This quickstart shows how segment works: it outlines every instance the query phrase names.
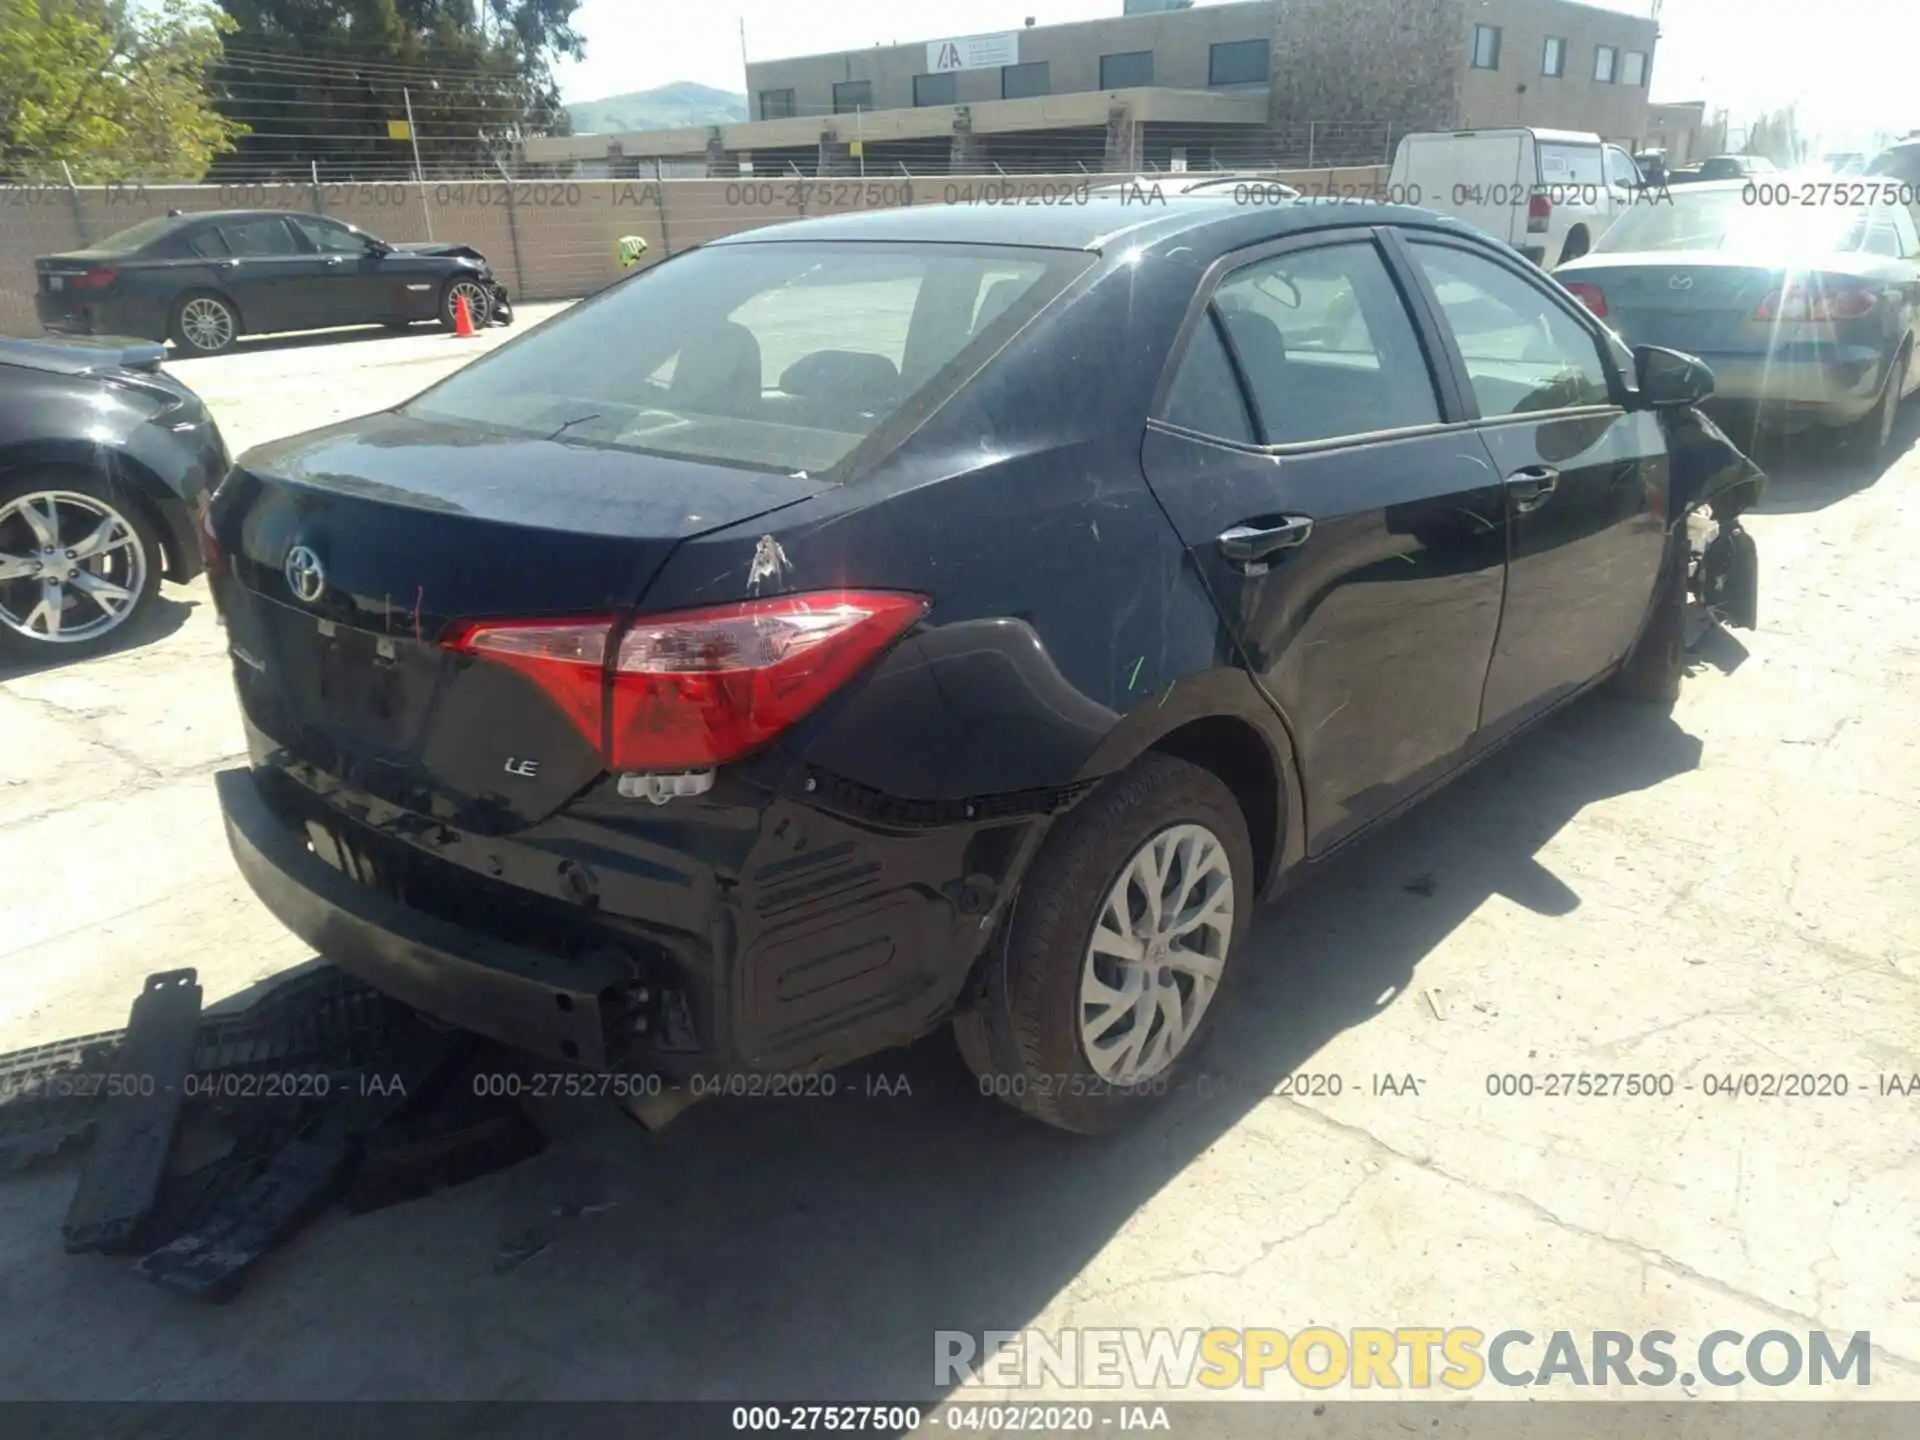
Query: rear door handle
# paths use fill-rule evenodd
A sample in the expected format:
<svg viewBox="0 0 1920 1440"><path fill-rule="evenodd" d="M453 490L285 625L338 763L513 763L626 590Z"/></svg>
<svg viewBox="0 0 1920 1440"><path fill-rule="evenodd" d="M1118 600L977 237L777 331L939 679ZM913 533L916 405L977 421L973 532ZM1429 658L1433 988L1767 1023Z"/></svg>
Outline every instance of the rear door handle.
<svg viewBox="0 0 1920 1440"><path fill-rule="evenodd" d="M1298 546L1306 542L1312 533L1313 522L1309 517L1291 516L1272 526L1237 525L1217 536L1217 544L1222 554L1230 561L1245 565L1257 563L1277 551Z"/></svg>
<svg viewBox="0 0 1920 1440"><path fill-rule="evenodd" d="M1536 509L1550 499L1555 492L1561 473L1549 465L1535 465L1521 468L1507 477L1505 484L1518 512L1525 513Z"/></svg>

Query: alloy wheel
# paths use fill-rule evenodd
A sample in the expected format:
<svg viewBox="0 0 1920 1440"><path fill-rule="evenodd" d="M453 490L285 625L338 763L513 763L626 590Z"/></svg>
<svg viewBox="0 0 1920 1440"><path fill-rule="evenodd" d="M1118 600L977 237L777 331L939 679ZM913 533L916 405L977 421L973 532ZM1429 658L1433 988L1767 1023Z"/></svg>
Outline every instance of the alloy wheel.
<svg viewBox="0 0 1920 1440"><path fill-rule="evenodd" d="M181 334L193 349L210 352L224 349L234 338L234 315L224 303L210 296L199 296L187 301L181 310L180 323Z"/></svg>
<svg viewBox="0 0 1920 1440"><path fill-rule="evenodd" d="M1234 887L1229 856L1219 837L1202 825L1181 823L1150 837L1122 868L1102 903L1082 965L1079 1014L1081 1044L1091 1068L1105 1081L1124 1087L1150 1080L1170 1067L1191 1041L1218 987L1233 929Z"/></svg>
<svg viewBox="0 0 1920 1440"><path fill-rule="evenodd" d="M39 491L20 496L0 508L0 624L31 641L50 644L75 644L92 640L119 627L133 613L146 586L148 559L144 542L126 517L107 503L92 496L70 491Z"/></svg>
<svg viewBox="0 0 1920 1440"><path fill-rule="evenodd" d="M449 322L457 315L458 299L463 296L466 300L470 318L476 328L485 326L490 318L491 296L487 289L475 281L461 279L448 288L446 304Z"/></svg>

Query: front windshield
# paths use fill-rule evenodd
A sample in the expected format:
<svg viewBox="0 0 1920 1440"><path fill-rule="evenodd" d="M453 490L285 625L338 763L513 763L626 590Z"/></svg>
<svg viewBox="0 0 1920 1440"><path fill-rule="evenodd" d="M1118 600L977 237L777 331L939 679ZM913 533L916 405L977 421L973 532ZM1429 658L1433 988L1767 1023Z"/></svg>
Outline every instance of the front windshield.
<svg viewBox="0 0 1920 1440"><path fill-rule="evenodd" d="M1865 231L1867 207L1838 205L1754 204L1750 186L1739 186L1709 191L1691 191L1677 186L1670 194L1634 207L1602 236L1592 253L1671 251L1758 250L1841 253L1859 250Z"/></svg>
<svg viewBox="0 0 1920 1440"><path fill-rule="evenodd" d="M713 246L656 267L462 371L405 407L409 413L510 431L749 466L815 473L831 468L898 411L936 386L962 354L980 357L1091 258L1083 253L989 246L773 243Z"/></svg>

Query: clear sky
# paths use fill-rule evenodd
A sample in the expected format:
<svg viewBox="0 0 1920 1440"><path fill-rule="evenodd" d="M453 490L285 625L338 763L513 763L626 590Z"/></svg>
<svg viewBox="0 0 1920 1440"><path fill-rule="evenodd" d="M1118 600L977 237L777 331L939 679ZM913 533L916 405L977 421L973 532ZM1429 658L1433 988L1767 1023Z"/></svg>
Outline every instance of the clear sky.
<svg viewBox="0 0 1920 1440"><path fill-rule="evenodd" d="M1920 0L1665 0L1653 70L1652 97L1659 101L1700 99L1729 108L1738 124L1764 109L1797 102L1804 132L1825 134L1830 148L1865 145L1876 128L1901 133L1920 126ZM1044 25L1118 15L1121 0L735 0L583 0L576 21L588 44L586 60L561 67L563 98L577 102L687 79L732 92L743 89L740 26L744 18L748 57L757 60L1020 28L1028 15ZM1646 15L1653 0L1615 0L1606 7Z"/></svg>

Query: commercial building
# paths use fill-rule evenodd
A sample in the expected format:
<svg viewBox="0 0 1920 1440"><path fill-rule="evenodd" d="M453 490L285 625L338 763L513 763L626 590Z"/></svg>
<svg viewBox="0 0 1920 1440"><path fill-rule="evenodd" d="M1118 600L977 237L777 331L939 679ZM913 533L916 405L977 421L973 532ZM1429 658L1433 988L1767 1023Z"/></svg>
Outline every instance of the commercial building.
<svg viewBox="0 0 1920 1440"><path fill-rule="evenodd" d="M1657 25L1649 19L1566 0L1270 0L1194 6L1175 0L1127 0L1125 12L1102 19L747 64L748 122L701 129L528 141L528 161L591 165L608 173L651 173L652 162L704 160L710 174L827 174L1122 171L1144 167L1360 164L1386 161L1396 138L1409 130L1523 124L1590 130L1632 146L1644 140Z"/></svg>

